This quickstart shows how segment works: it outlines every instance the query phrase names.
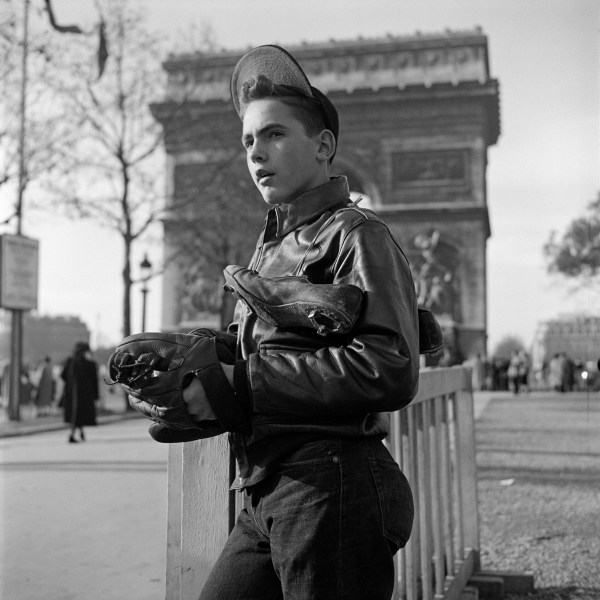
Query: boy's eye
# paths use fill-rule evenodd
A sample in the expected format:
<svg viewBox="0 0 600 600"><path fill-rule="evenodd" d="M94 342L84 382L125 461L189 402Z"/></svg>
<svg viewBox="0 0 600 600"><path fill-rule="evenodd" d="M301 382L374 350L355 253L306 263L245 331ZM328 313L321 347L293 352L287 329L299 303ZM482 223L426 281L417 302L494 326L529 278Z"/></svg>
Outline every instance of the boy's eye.
<svg viewBox="0 0 600 600"><path fill-rule="evenodd" d="M274 138L279 137L282 135L282 132L278 131L271 131L269 135L270 138Z"/></svg>

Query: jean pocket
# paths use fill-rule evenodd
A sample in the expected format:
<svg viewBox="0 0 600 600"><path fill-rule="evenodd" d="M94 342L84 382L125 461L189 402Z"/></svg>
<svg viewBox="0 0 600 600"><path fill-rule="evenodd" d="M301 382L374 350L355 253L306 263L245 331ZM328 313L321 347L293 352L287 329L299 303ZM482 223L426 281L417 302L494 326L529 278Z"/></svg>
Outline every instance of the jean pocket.
<svg viewBox="0 0 600 600"><path fill-rule="evenodd" d="M389 542L394 553L406 545L411 533L414 515L414 508L412 492L408 481L395 461L389 459L369 457L370 466L378 496L383 529L383 534Z"/></svg>
<svg viewBox="0 0 600 600"><path fill-rule="evenodd" d="M330 440L314 440L305 443L298 449L281 461L278 466L278 470L282 471L288 469L316 464L331 463L338 464L339 445L336 441Z"/></svg>

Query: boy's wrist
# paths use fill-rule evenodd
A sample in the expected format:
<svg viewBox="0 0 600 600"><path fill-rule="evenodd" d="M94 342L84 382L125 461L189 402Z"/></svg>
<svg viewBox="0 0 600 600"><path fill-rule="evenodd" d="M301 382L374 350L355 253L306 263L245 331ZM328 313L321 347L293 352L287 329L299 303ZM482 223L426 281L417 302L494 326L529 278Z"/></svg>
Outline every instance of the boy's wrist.
<svg viewBox="0 0 600 600"><path fill-rule="evenodd" d="M221 362L221 366L226 377L231 387L235 389L234 376L234 365L228 364Z"/></svg>

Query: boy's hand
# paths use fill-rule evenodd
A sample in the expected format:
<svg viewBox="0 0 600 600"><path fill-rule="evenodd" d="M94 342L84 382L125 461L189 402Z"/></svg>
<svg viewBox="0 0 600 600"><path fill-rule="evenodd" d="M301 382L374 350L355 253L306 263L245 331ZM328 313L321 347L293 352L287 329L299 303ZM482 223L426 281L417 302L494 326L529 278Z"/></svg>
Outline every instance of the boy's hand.
<svg viewBox="0 0 600 600"><path fill-rule="evenodd" d="M188 412L193 421L217 420L217 418L209 403L203 386L198 378L194 377L188 386L183 389L183 399L187 407ZM233 386L233 365L221 363L222 368L229 383Z"/></svg>
<svg viewBox="0 0 600 600"><path fill-rule="evenodd" d="M203 387L199 379L194 377L189 384L183 391L183 398L190 416L193 421L216 420L216 416L208 401Z"/></svg>

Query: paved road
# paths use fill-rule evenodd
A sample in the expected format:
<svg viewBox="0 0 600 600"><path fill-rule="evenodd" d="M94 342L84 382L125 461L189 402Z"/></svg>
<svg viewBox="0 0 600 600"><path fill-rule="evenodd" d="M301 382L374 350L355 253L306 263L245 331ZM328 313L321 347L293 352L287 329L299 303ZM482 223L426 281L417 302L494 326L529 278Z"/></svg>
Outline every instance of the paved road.
<svg viewBox="0 0 600 600"><path fill-rule="evenodd" d="M63 430L0 439L0 599L11 600L165 600L166 538L167 446L155 443L147 434L147 422L140 418L86 429L88 439L85 443L67 444L67 431Z"/></svg>

